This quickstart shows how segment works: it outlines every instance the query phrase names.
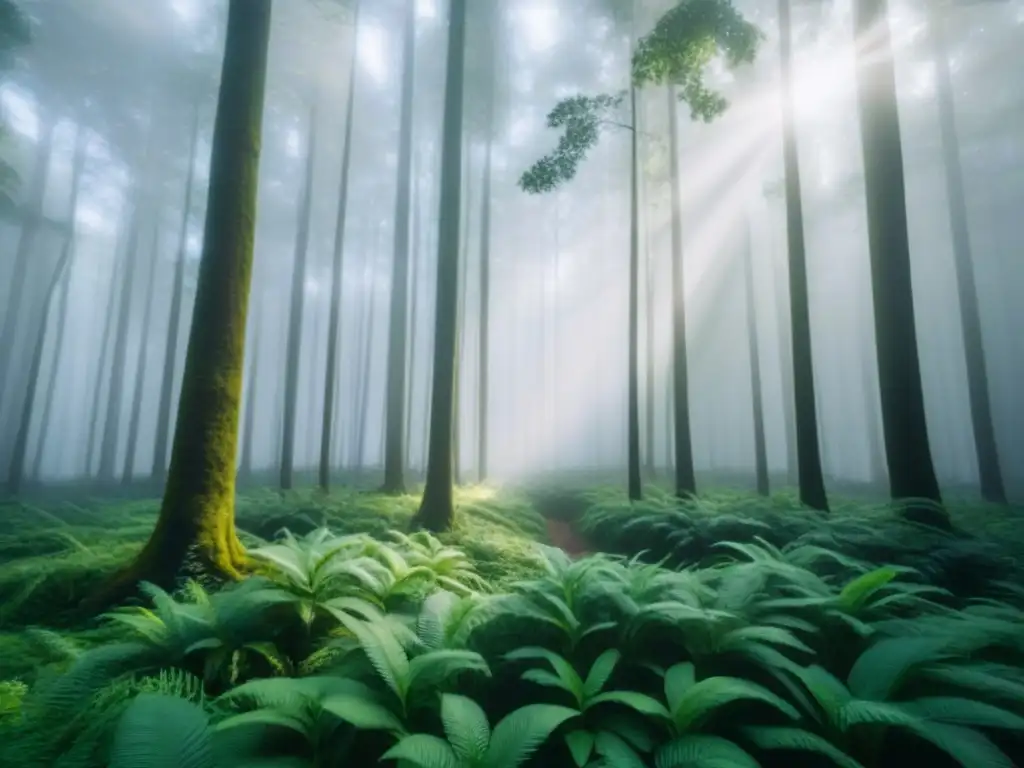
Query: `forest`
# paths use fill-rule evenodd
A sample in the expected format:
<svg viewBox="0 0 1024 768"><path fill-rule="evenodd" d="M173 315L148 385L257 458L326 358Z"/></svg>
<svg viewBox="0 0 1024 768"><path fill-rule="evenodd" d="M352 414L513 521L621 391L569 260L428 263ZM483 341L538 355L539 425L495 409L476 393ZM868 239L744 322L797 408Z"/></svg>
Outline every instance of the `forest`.
<svg viewBox="0 0 1024 768"><path fill-rule="evenodd" d="M1024 189L1024 0L0 0L0 765L21 768L764 768L1013 768L1024 765L1024 342L1024 242L1015 224Z"/></svg>

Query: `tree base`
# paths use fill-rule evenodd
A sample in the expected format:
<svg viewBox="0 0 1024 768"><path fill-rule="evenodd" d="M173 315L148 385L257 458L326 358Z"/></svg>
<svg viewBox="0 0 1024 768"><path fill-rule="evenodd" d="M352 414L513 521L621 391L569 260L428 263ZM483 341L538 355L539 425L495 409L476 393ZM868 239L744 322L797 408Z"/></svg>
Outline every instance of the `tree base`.
<svg viewBox="0 0 1024 768"><path fill-rule="evenodd" d="M249 567L244 548L238 538L233 524L215 527L217 536L196 535L186 536L179 526L164 526L161 518L148 543L130 564L117 573L91 597L82 604L82 612L90 617L117 606L137 596L140 583L147 582L172 592L187 580L199 581L207 586L224 584L241 580Z"/></svg>

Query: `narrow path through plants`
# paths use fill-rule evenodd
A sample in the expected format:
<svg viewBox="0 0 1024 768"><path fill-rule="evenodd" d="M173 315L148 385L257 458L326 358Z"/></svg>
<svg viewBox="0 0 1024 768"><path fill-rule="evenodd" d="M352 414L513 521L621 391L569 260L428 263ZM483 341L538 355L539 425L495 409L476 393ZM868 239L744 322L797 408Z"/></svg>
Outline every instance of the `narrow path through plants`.
<svg viewBox="0 0 1024 768"><path fill-rule="evenodd" d="M548 535L552 543L563 550L572 557L581 557L592 553L593 549L583 536L567 521L547 518L546 523Z"/></svg>

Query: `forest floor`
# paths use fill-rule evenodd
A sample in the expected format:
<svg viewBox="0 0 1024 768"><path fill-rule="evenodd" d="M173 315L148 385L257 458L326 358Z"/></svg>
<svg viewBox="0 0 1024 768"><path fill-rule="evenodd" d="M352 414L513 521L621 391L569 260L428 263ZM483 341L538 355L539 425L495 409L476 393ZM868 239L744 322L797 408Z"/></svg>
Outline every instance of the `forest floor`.
<svg viewBox="0 0 1024 768"><path fill-rule="evenodd" d="M958 532L949 535L906 523L891 505L858 500L837 502L829 516L803 509L789 492L765 498L742 492L716 491L682 504L657 487L648 487L644 502L630 504L621 491L604 488L572 490L537 487L515 491L481 487L458 488L456 528L440 540L461 553L488 593L514 591L537 580L561 578L571 572L573 559L585 570L593 552L661 565L673 572L684 568L716 583L723 564L739 560L794 563L832 584L841 584L875 566L895 566L883 582L896 576L919 589L935 590L940 604L959 609L978 597L1024 606L1024 509L968 503L947 504ZM125 624L81 619L78 604L146 541L160 504L156 499L108 499L65 494L36 502L0 502L0 727L6 711L16 711L25 686L64 668L86 650L126 639ZM252 490L238 495L237 523L244 545L256 550L279 538L284 528L300 538L326 527L335 535L365 534L379 541L396 541L389 532L406 530L420 499L415 495L395 497L344 489L330 493ZM1020 713L1024 717L1024 663L1013 673L1021 678ZM539 544L554 545L572 558L563 562ZM643 565L625 565L639 579ZM21 687L14 697L2 681Z"/></svg>

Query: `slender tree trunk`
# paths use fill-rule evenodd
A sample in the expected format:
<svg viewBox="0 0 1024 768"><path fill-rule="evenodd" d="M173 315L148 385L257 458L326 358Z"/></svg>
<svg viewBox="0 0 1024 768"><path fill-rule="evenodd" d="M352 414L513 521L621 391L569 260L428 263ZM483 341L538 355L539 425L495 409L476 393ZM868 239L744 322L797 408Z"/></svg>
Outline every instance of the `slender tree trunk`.
<svg viewBox="0 0 1024 768"><path fill-rule="evenodd" d="M404 442L406 467L412 469L412 452L413 396L415 388L415 366L416 360L419 301L420 262L422 257L420 232L422 219L419 209L421 205L418 178L418 153L414 153L412 174L413 184L411 207L412 212L410 253L411 269L409 288L410 294L410 311L407 325L408 329L407 360L406 414Z"/></svg>
<svg viewBox="0 0 1024 768"><path fill-rule="evenodd" d="M247 308L251 277L263 106L271 14L271 0L230 0L221 84L214 129L204 243L169 473L159 518L150 539L135 561L92 601L94 609L132 594L141 579L170 588L186 563L221 577L238 577L245 557L233 523L238 422L244 359Z"/></svg>
<svg viewBox="0 0 1024 768"><path fill-rule="evenodd" d="M131 318L131 309L136 273L140 256L139 241L144 202L140 198L134 205L125 255L125 262L116 324L106 413L100 451L98 477L101 483L112 483L116 476L116 458L119 439L127 359L128 331ZM143 180L148 176L148 162L146 162Z"/></svg>
<svg viewBox="0 0 1024 768"><path fill-rule="evenodd" d="M778 329L778 337L781 378L784 431L786 443L786 464L787 484L798 488L798 458L793 377L794 368L788 307L788 296L785 285L788 270L784 261L786 255L781 253L782 262L777 258L773 266L776 302L776 318Z"/></svg>
<svg viewBox="0 0 1024 768"><path fill-rule="evenodd" d="M907 513L916 520L941 527L951 525L945 511L940 508L941 496L930 449L916 333L900 123L898 114L887 0L854 0L857 65L857 91L864 160L868 227L884 434L892 498L899 500L928 500L931 504L912 503Z"/></svg>
<svg viewBox="0 0 1024 768"><path fill-rule="evenodd" d="M673 339L672 368L672 405L674 420L675 475L675 492L678 497L683 498L696 494L696 483L689 409L689 382L687 338L685 276L683 252L682 207L681 181L679 149L678 100L675 89L670 87L668 91L669 102L668 106L669 118L671 182L672 301Z"/></svg>
<svg viewBox="0 0 1024 768"><path fill-rule="evenodd" d="M307 150L302 196L300 201L294 260L286 354L283 433L281 443L280 489L289 491L293 486L293 480L298 383L305 295L306 268L312 212L312 195L317 145L317 105L314 98L309 110Z"/></svg>
<svg viewBox="0 0 1024 768"><path fill-rule="evenodd" d="M189 226L200 123L200 101L198 97L194 103L188 171L185 187L185 195L172 290L158 411L152 475L157 478L163 478L166 474L171 425L171 408L175 379L175 374L183 301L186 258Z"/></svg>
<svg viewBox="0 0 1024 768"><path fill-rule="evenodd" d="M49 433L55 393L60 371L60 363L63 358L63 349L69 311L71 276L70 266L64 273L62 280L59 300L60 312L57 322L57 334L55 340L49 377L45 395L38 440L32 464L31 477L35 480L40 480L42 465Z"/></svg>
<svg viewBox="0 0 1024 768"><path fill-rule="evenodd" d="M369 300L365 325L366 331L362 352L360 389L358 410L359 416L359 424L357 436L357 468L361 471L367 469L367 431L371 391L373 354L373 344L377 322L378 309L377 305L378 293L376 282L376 263L381 257L384 248L383 237L383 224L381 224L369 269Z"/></svg>
<svg viewBox="0 0 1024 768"><path fill-rule="evenodd" d="M455 368L453 431L453 476L455 485L462 485L462 459L463 413L461 396L463 388L466 317L468 283L467 279L470 244L471 211L472 197L472 157L468 151L465 162L464 183L465 192L463 199L461 241L459 252L460 261L459 274L463 276L458 287L457 333L457 346Z"/></svg>
<svg viewBox="0 0 1024 768"><path fill-rule="evenodd" d="M413 126L415 81L415 4L407 4L405 15L401 116L397 170L398 178L395 205L394 248L390 297L385 430L383 492L393 494L405 493L405 455L404 440L407 414L405 409L407 376L406 369L410 243Z"/></svg>
<svg viewBox="0 0 1024 768"><path fill-rule="evenodd" d="M790 0L779 0L779 19L782 77L783 144L786 210L789 256L789 283L791 335L793 366L793 393L800 500L804 505L823 511L829 510L821 461L817 420L817 412L812 349L801 179L797 146L792 69L792 32Z"/></svg>
<svg viewBox="0 0 1024 768"><path fill-rule="evenodd" d="M96 376L86 450L85 475L92 477L100 420L103 391L104 375L108 368L107 364L114 337L119 282L118 275L122 259L116 255L111 270L111 277L99 361ZM123 251L119 242L114 254Z"/></svg>
<svg viewBox="0 0 1024 768"><path fill-rule="evenodd" d="M467 0L451 0L449 8L449 32L447 53L446 86L443 118L437 275L429 448L426 484L420 507L412 521L413 526L438 531L450 529L454 518L452 453L454 417L458 313L459 251L461 205L463 102Z"/></svg>
<svg viewBox="0 0 1024 768"><path fill-rule="evenodd" d="M46 115L42 115L42 123L36 147L32 178L28 188L28 195L14 260L0 335L0 417L4 417L5 400L15 379L19 375L18 366L12 365L17 326L22 317L22 304L27 293L26 286L36 242L44 215L43 206L52 159L54 124ZM6 423L6 418L0 418L0 424Z"/></svg>
<svg viewBox="0 0 1024 768"><path fill-rule="evenodd" d="M873 489L884 489L887 479L884 441L877 400L878 384L875 374L875 350L873 333L871 333L870 286L859 303L860 309L857 326L862 329L862 338L859 345L866 438L869 463L869 479Z"/></svg>
<svg viewBox="0 0 1024 768"><path fill-rule="evenodd" d="M478 433L478 481L482 483L488 478L488 410L490 393L489 380L491 249L492 176L494 112L494 96L492 87L488 92L487 122L488 130L480 204L480 269L479 280L480 300L478 366L477 423Z"/></svg>
<svg viewBox="0 0 1024 768"><path fill-rule="evenodd" d="M630 500L635 501L642 499L642 483L640 449L639 404L639 317L639 169L637 123L637 88L630 87L631 133L631 172L630 199L631 213L629 300L628 402L627 410L628 430L628 495Z"/></svg>
<svg viewBox="0 0 1024 768"><path fill-rule="evenodd" d="M338 391L338 370L341 324L341 299L343 283L344 249L348 199L355 97L356 74L358 67L358 50L357 46L360 12L360 3L356 0L354 12L352 47L352 55L349 62L349 76L338 204L336 214L332 266L331 298L327 339L326 364L324 386L324 405L321 432L319 474L319 486L325 492L329 490L331 470L331 448L335 417L335 398Z"/></svg>
<svg viewBox="0 0 1024 768"><path fill-rule="evenodd" d="M7 483L10 493L15 494L20 492L25 473L25 465L32 419L34 414L43 357L45 349L49 315L58 284L63 280L66 286L70 279L69 272L75 246L75 225L82 174L86 159L86 152L88 144L87 134L79 124L76 128L75 148L72 163L72 176L68 215L69 230L45 296L42 313L28 373L28 387L22 407L21 416L8 469ZM62 326L58 327L57 354ZM39 443L43 443L45 432L40 432ZM66 303L68 292L64 289L64 299ZM55 368L59 359L55 355L54 362Z"/></svg>
<svg viewBox="0 0 1024 768"><path fill-rule="evenodd" d="M159 259L159 225L158 220L153 223L153 239L151 253L151 265L145 300L143 322L135 372L135 385L131 408L122 484L128 485L134 478L135 457L137 451L139 430L141 421L148 343L151 331L152 310Z"/></svg>
<svg viewBox="0 0 1024 768"><path fill-rule="evenodd" d="M752 234L748 223L745 246L744 263L747 325L749 349L749 360L751 376L752 408L754 435L756 482L756 490L759 495L766 496L770 493L765 433L761 374L753 268L753 249Z"/></svg>
<svg viewBox="0 0 1024 768"><path fill-rule="evenodd" d="M248 391L243 393L245 399L242 452L239 475L246 480L252 477L255 425L257 386L259 379L259 371L260 349L264 334L265 313L261 310L265 302L265 298L261 296L258 300L253 338L250 346L251 352L248 380Z"/></svg>
<svg viewBox="0 0 1024 768"><path fill-rule="evenodd" d="M1007 499L999 457L991 406L985 350L968 222L951 72L943 9L936 5L931 8L930 28L937 75L936 87L951 231L956 271L962 336L965 353L968 390L981 493L986 501L1005 504Z"/></svg>

